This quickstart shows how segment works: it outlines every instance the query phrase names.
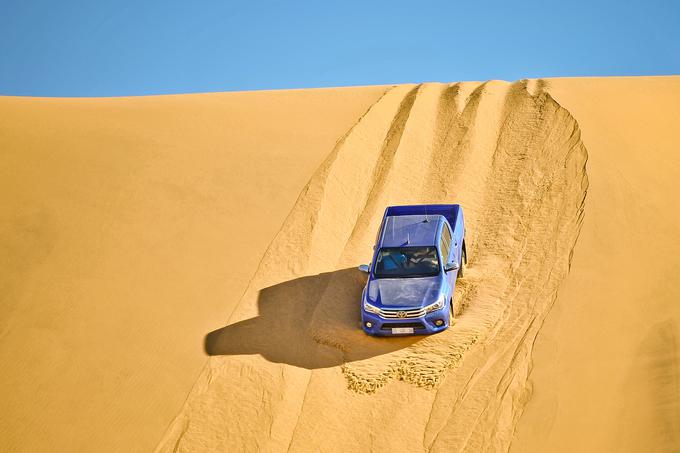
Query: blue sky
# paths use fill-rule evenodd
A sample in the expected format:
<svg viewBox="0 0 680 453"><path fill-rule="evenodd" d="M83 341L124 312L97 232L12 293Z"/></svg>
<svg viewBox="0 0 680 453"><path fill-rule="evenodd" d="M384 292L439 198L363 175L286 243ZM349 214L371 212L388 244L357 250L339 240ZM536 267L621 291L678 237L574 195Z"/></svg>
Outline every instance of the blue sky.
<svg viewBox="0 0 680 453"><path fill-rule="evenodd" d="M0 0L0 94L40 96L109 96L381 84L409 82L501 79L512 80L530 77L680 74L680 1L548 1L428 2L374 1L312 2L162 1L150 0L128 1L94 0L86 1Z"/></svg>

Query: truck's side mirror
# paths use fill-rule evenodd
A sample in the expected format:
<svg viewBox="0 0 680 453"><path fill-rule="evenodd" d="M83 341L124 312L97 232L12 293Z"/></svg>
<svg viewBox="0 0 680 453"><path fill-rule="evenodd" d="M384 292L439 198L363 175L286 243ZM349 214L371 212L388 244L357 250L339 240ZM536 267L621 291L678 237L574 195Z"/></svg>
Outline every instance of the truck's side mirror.
<svg viewBox="0 0 680 453"><path fill-rule="evenodd" d="M447 263L446 264L444 267L445 272L447 272L460 269L459 268L459 266L457 262L455 261L451 261Z"/></svg>
<svg viewBox="0 0 680 453"><path fill-rule="evenodd" d="M370 272L370 270L369 266L365 264L362 264L358 266L358 268L361 272L368 273Z"/></svg>

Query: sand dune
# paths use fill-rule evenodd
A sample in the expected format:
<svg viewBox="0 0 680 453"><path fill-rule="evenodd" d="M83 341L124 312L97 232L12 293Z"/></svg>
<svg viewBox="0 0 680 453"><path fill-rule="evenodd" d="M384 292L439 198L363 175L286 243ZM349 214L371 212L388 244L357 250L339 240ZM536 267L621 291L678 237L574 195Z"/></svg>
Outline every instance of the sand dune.
<svg viewBox="0 0 680 453"><path fill-rule="evenodd" d="M518 429L512 452L565 451L680 452L680 363L678 356L680 325L680 288L678 277L680 270L680 158L678 154L680 147L680 77L648 77L644 78L561 79L549 80L549 92L576 117L583 131L583 140L589 152L588 173L590 183L583 229L574 252L571 271L561 288L558 299L537 340L532 377L534 392Z"/></svg>
<svg viewBox="0 0 680 453"><path fill-rule="evenodd" d="M522 399L532 342L565 274L579 229L587 185L585 173L586 152L574 119L534 82L491 82L483 84L399 86L388 91L343 138L304 190L280 232L273 241L238 308L225 328L208 336L207 349L212 357L160 450L316 450L328 445L344 450L360 451L367 447L357 439L369 438L382 449L421 449L475 451L481 448L507 449ZM362 275L350 267L367 258L386 204L432 202L454 198L467 208L471 270L458 294L461 313L455 325L445 333L427 338L407 338L388 341L366 337L358 327L356 304L362 289ZM263 388L267 391L267 410L254 411L261 403ZM446 370L458 366L455 376L443 381ZM386 423L384 414L403 414ZM413 384L404 387L392 379Z"/></svg>
<svg viewBox="0 0 680 453"><path fill-rule="evenodd" d="M206 333L222 325L245 289L274 233L279 229L298 194L335 142L385 90L386 86L353 89L211 94L120 99L46 99L0 98L0 364L0 451L150 451L181 407L204 364L203 339Z"/></svg>
<svg viewBox="0 0 680 453"><path fill-rule="evenodd" d="M4 267L0 346L2 394L0 442L15 451L81 450L234 451L674 451L678 446L677 290L677 237L680 227L676 197L680 163L675 127L680 119L680 77L658 78L499 81L104 100L32 100L0 97L3 178L1 247L11 253ZM466 209L470 268L456 289L456 323L437 336L384 339L367 338L359 328L358 300L366 277L355 269L368 258L385 205L456 201ZM624 244L642 233L650 243L641 254Z"/></svg>

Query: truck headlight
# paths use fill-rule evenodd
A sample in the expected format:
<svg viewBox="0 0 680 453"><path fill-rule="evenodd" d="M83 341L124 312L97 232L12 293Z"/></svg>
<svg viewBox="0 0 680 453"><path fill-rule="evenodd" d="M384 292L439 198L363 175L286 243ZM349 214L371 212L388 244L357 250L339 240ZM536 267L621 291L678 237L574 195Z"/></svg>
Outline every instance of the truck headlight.
<svg viewBox="0 0 680 453"><path fill-rule="evenodd" d="M364 301L363 306L365 311L370 313L379 314L380 314L380 309L370 304L366 301Z"/></svg>
<svg viewBox="0 0 680 453"><path fill-rule="evenodd" d="M436 302L432 304L427 306L424 308L427 314L441 309L444 308L445 304L445 299L441 296Z"/></svg>

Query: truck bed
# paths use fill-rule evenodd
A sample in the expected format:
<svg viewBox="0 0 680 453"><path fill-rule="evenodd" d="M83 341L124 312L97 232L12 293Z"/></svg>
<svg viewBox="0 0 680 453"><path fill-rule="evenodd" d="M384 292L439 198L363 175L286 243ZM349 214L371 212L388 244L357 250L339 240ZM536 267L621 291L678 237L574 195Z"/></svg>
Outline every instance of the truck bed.
<svg viewBox="0 0 680 453"><path fill-rule="evenodd" d="M460 205L456 204L432 204L430 205L417 205L395 206L388 207L385 213L385 217L392 216L417 215L441 215L445 217L454 230L455 228L460 209Z"/></svg>

